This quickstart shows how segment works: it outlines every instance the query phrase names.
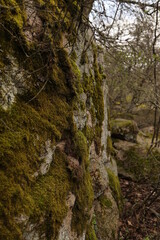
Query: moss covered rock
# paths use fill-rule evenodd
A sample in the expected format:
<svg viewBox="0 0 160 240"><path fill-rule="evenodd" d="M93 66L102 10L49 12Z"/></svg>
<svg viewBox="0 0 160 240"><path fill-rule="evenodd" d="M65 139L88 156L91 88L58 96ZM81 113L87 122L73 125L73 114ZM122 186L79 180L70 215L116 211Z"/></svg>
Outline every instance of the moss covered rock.
<svg viewBox="0 0 160 240"><path fill-rule="evenodd" d="M136 142L136 140L138 132L138 128L136 122L132 120L120 119L113 119L115 120L111 120L111 133L113 138L115 138L122 139L127 141Z"/></svg>
<svg viewBox="0 0 160 240"><path fill-rule="evenodd" d="M109 240L113 239L117 239L117 234L118 220L119 212L116 204L112 195L110 191L105 191L104 194L99 197L98 201L96 201L95 206L95 223L94 228L96 233L97 239L101 239L104 240L108 239Z"/></svg>
<svg viewBox="0 0 160 240"><path fill-rule="evenodd" d="M56 0L52 1L34 0L35 1L0 0L1 10L0 21L2 29L0 33L0 45L1 49L0 64L1 71L0 106L0 183L0 239L7 240L33 240L37 239L46 240L58 239L75 240L85 240L85 234L90 239L96 239L96 230L91 223L94 201L98 201L101 207L111 209L113 201L105 197L98 198L108 188L108 178L104 163L107 159L102 159L102 152L106 151L107 137L102 141L103 126L108 126L105 117L105 104L103 88L105 84L103 70L98 58L99 54L97 46L91 43L84 59L83 50L79 48L79 44L84 45L86 41L84 33L80 34L81 41L77 42L77 25L81 19L79 14L81 6L79 1L64 0L60 2ZM68 43L73 45L74 51L66 47ZM105 213L105 222L108 223L108 217ZM92 167L91 165L93 161L97 163ZM112 147L110 143L108 150Z"/></svg>

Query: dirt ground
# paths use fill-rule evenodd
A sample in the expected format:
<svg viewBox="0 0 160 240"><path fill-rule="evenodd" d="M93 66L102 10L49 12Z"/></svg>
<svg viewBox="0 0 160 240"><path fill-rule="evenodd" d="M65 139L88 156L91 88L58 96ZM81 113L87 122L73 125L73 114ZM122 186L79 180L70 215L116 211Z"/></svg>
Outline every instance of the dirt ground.
<svg viewBox="0 0 160 240"><path fill-rule="evenodd" d="M152 186L148 183L137 183L130 179L125 179L120 176L120 182L122 191L124 198L124 206L123 211L121 215L119 227L119 240L160 240L160 186Z"/></svg>

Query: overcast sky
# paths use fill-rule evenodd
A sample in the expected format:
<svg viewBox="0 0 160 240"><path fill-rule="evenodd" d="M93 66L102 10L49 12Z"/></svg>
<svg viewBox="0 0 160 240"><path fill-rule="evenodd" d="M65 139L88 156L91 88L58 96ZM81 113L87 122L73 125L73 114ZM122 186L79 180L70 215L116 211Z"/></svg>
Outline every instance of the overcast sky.
<svg viewBox="0 0 160 240"><path fill-rule="evenodd" d="M95 26L100 28L103 31L107 27L111 27L105 32L109 31L109 35L114 35L119 32L123 33L122 34L120 38L122 40L120 41L125 41L132 37L131 36L130 33L129 35L130 29L134 29L134 27L137 22L136 17L143 17L143 12L138 6L131 4L133 5L125 4L120 4L115 0L103 0L102 2L104 3L105 9L105 17L104 14L100 15L101 12L103 12L103 8L101 4L98 4L96 0L94 6L92 13L91 11L90 19ZM149 3L155 3L158 1L156 0L146 0L142 2ZM154 9L148 8L144 10L149 11L153 10ZM102 18L104 24L102 24ZM154 22L154 17L153 20Z"/></svg>

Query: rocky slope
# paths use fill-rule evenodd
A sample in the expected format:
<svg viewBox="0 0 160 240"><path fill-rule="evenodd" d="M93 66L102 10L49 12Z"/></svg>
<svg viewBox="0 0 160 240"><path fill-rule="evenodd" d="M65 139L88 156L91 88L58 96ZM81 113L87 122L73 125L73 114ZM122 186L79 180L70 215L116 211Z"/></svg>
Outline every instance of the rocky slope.
<svg viewBox="0 0 160 240"><path fill-rule="evenodd" d="M95 45L90 30L86 29L84 19L86 20L93 1L82 1L83 5L76 1L60 1L53 0L49 1L37 0L32 1L0 0L0 24L1 28L0 35L0 183L0 239L16 240L20 239L29 240L46 240L50 239L69 240L97 240L116 239L119 213L121 206L121 195L115 162L110 155L111 149L110 133L108 129L107 90L105 76L103 72L103 50Z"/></svg>

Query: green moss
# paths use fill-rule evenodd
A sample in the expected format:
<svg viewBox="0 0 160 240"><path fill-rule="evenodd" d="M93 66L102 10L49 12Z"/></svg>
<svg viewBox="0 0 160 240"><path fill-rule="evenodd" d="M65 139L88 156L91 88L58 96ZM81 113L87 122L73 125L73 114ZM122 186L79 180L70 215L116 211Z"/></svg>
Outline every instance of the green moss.
<svg viewBox="0 0 160 240"><path fill-rule="evenodd" d="M102 83L103 75L101 67L98 65L97 60L97 50L96 46L93 45L93 49L92 47L94 60L93 66L94 74L90 71L90 73L88 74L84 73L83 76L83 81L82 83L85 94L86 92L87 97L92 99L93 105L91 105L90 110L90 111L92 118L92 122L95 126L95 131L94 129L95 134L95 138L94 138L96 150L97 154L99 154L101 150L101 139L102 125L104 118L104 104L102 87Z"/></svg>
<svg viewBox="0 0 160 240"><path fill-rule="evenodd" d="M24 15L22 10L23 4L20 5L16 0L1 0L1 5L5 7L4 8L1 17L2 18L6 20L5 24L7 24L7 27L11 28L12 25L12 28L16 28L20 30L22 29L24 22ZM11 24L11 26L9 25Z"/></svg>
<svg viewBox="0 0 160 240"><path fill-rule="evenodd" d="M67 177L67 167L65 163L65 158L59 160L60 154L56 155L58 160L55 159L56 165L51 167L51 171L46 178L39 176L37 184L35 181L34 174L40 167L42 161L40 157L41 153L46 141L50 139L53 146L62 138L66 131L70 130L72 126L71 102L67 102L66 98L70 98L71 90L67 82L72 71L71 67L67 63L60 67L56 67L53 74L55 78L51 78L46 87L34 100L30 101L37 93L37 89L36 85L26 94L17 98L16 103L10 110L5 111L0 107L0 113L1 117L0 124L0 165L1 169L0 180L4 186L0 188L0 192L3 192L0 197L0 239L18 240L22 238L22 230L14 218L22 213L32 218L32 222L35 222L39 217L43 217L47 219L48 223L43 231L49 233L48 239L50 239L50 235L56 236L58 229L67 210L65 204L65 195L67 191L67 180L63 178ZM56 191L52 192L49 186L51 182L56 184ZM33 60L31 66L37 69L36 62ZM62 182L57 174L57 169L63 179ZM32 84L36 83L36 78L32 77ZM72 183L70 180L70 188L72 188ZM63 198L64 200L60 202L59 198ZM66 188L64 188L64 182L66 182ZM56 60L60 61L59 55ZM24 68L28 68L28 63ZM52 70L49 75L52 76ZM63 160L65 164L61 165ZM47 205L48 209L43 206ZM64 167L64 172L61 171ZM55 166L54 172L52 171Z"/></svg>
<svg viewBox="0 0 160 240"><path fill-rule="evenodd" d="M76 154L80 161L81 162L85 164L87 167L88 165L88 153L89 155L88 149L87 140L83 133L81 131L77 131L75 134L74 139L74 147L75 145L74 149Z"/></svg>
<svg viewBox="0 0 160 240"><path fill-rule="evenodd" d="M72 58L70 61L72 69L74 76L74 84L73 82L75 92L77 95L78 97L82 92L83 94L83 89L80 81L81 77L81 73L80 70L75 62L74 60L73 62Z"/></svg>
<svg viewBox="0 0 160 240"><path fill-rule="evenodd" d="M92 226L89 226L86 234L86 240L98 240L94 229L94 226L90 225Z"/></svg>
<svg viewBox="0 0 160 240"><path fill-rule="evenodd" d="M128 167L126 166L124 166L125 170L126 168L127 167L127 171L132 173L136 176L137 180L143 177L146 177L149 161L148 163L147 158L143 158L142 155L138 154L138 153L135 148L132 147L132 148L125 153L128 163L127 165L129 165Z"/></svg>
<svg viewBox="0 0 160 240"><path fill-rule="evenodd" d="M89 220L89 212L92 206L94 193L93 195L93 191L92 182L90 175L88 167L89 163L88 156L88 147L86 138L82 132L78 130L75 134L74 139L74 149L81 166L82 170L82 177L77 184L73 186L76 197L76 201L73 210L72 228L79 234L82 234L84 229L86 228L86 225Z"/></svg>
<svg viewBox="0 0 160 240"><path fill-rule="evenodd" d="M128 127L132 130L136 129L135 128L135 126L132 120L122 119L117 119L113 120L113 118L110 123L111 124L111 128L112 130L116 129L120 129L123 128Z"/></svg>
<svg viewBox="0 0 160 240"><path fill-rule="evenodd" d="M122 164L121 162L121 167L123 167L127 172L131 173L135 176L136 180L140 181L138 180L150 179L151 182L157 182L158 180L158 173L160 165L160 154L157 152L156 151L152 153L153 154L147 156L143 154L142 155L141 149L132 147L127 151L125 153L125 157L126 159L124 163ZM118 164L120 165L119 161Z"/></svg>
<svg viewBox="0 0 160 240"><path fill-rule="evenodd" d="M76 51L74 50L71 52L71 56L70 54L71 59L75 62L76 61L78 57Z"/></svg>
<svg viewBox="0 0 160 240"><path fill-rule="evenodd" d="M118 177L109 169L107 169L107 171L109 179L109 185L112 191L113 196L115 200L117 203L119 210L122 211L123 202L122 201L122 195L119 181Z"/></svg>
<svg viewBox="0 0 160 240"><path fill-rule="evenodd" d="M49 119L51 113L50 111L54 105L48 100L47 101L49 109L47 109L45 104L45 112L42 104L41 106L38 111L29 105L20 100L17 99L17 104L9 111L0 110L1 117L0 126L1 135L0 138L0 162L1 170L0 181L3 182L3 187L1 187L1 191L6 194L1 194L0 198L1 208L1 216L4 220L2 226L6 220L8 224L4 227L15 233L20 230L14 219L19 213L24 212L28 215L30 215L32 210L32 205L34 201L33 196L31 196L31 190L35 180L33 177L34 172L36 172L41 163L40 155L41 149L45 144L45 140L51 139L53 144L62 137L59 130L66 128L68 124L64 117L64 111L62 114L63 122L60 117L60 113L63 108L59 109L60 112L56 112L57 120L57 126L54 125L56 119ZM5 233L1 230L3 238L4 239ZM44 98L42 98L43 104L45 103ZM40 100L38 104L41 104ZM6 229L6 235L8 234Z"/></svg>
<svg viewBox="0 0 160 240"><path fill-rule="evenodd" d="M92 181L88 170L83 170L83 178L79 183L78 185L74 186L74 190L76 194L76 201L73 210L72 226L73 230L77 232L80 236L83 232L85 228L86 229L87 222L89 221L90 217L90 211L92 207L94 195L93 192Z"/></svg>
<svg viewBox="0 0 160 240"><path fill-rule="evenodd" d="M96 117L96 121L97 121L95 129L95 134L96 136L95 141L96 151L98 155L100 153L101 139L102 125L104 118L104 103L102 87L102 74L100 73L100 69L98 64L97 61L97 50L95 46L93 44L94 65L93 63L94 69L94 74L95 82L93 98L93 102L96 112L95 110Z"/></svg>
<svg viewBox="0 0 160 240"><path fill-rule="evenodd" d="M108 136L107 139L107 149L106 150L108 155L110 155L114 153L114 149L112 144L112 140L110 136Z"/></svg>
<svg viewBox="0 0 160 240"><path fill-rule="evenodd" d="M79 98L79 96L83 91L82 86L80 81L81 77L81 74L79 69L77 65L73 60L68 58L68 53L63 49L62 49L58 51L59 60L59 64L63 70L66 74L65 75L66 84L69 86L70 86L72 92L75 96Z"/></svg>
<svg viewBox="0 0 160 240"><path fill-rule="evenodd" d="M111 117L110 108L107 108L108 122L108 131L111 131Z"/></svg>
<svg viewBox="0 0 160 240"><path fill-rule="evenodd" d="M46 5L44 4L46 3L42 0L36 0L37 4L38 2L40 6Z"/></svg>
<svg viewBox="0 0 160 240"><path fill-rule="evenodd" d="M92 118L92 123L95 123L96 121L96 111L94 107L94 105L92 105L90 109L90 113Z"/></svg>
<svg viewBox="0 0 160 240"><path fill-rule="evenodd" d="M41 177L36 183L32 190L33 198L36 204L31 217L35 222L46 213L47 222L46 223L46 227L47 239L51 239L51 237L55 239L56 239L58 232L60 226L67 212L66 201L67 195L69 191L70 187L70 176L68 171L67 170L67 166L66 155L59 150L57 149L54 156L52 166L47 176Z"/></svg>
<svg viewBox="0 0 160 240"><path fill-rule="evenodd" d="M101 82L97 82L94 90L93 101L96 111L96 117L98 121L100 126L102 126L102 123L104 119L104 106L103 95Z"/></svg>
<svg viewBox="0 0 160 240"><path fill-rule="evenodd" d="M101 195L99 198L100 203L102 207L111 208L112 207L112 203L110 199L104 195Z"/></svg>
<svg viewBox="0 0 160 240"><path fill-rule="evenodd" d="M122 119L116 119L111 121L111 131L112 135L114 138L118 138L126 140L137 143L137 135L139 130L138 129L137 125L134 121L130 120Z"/></svg>
<svg viewBox="0 0 160 240"><path fill-rule="evenodd" d="M95 133L94 135L94 129L91 127L87 125L86 125L83 130L83 132L88 142L89 147L93 141Z"/></svg>
<svg viewBox="0 0 160 240"><path fill-rule="evenodd" d="M94 80L93 75L90 74L89 77L85 72L83 75L83 88L86 94L92 96L93 96L94 90Z"/></svg>

